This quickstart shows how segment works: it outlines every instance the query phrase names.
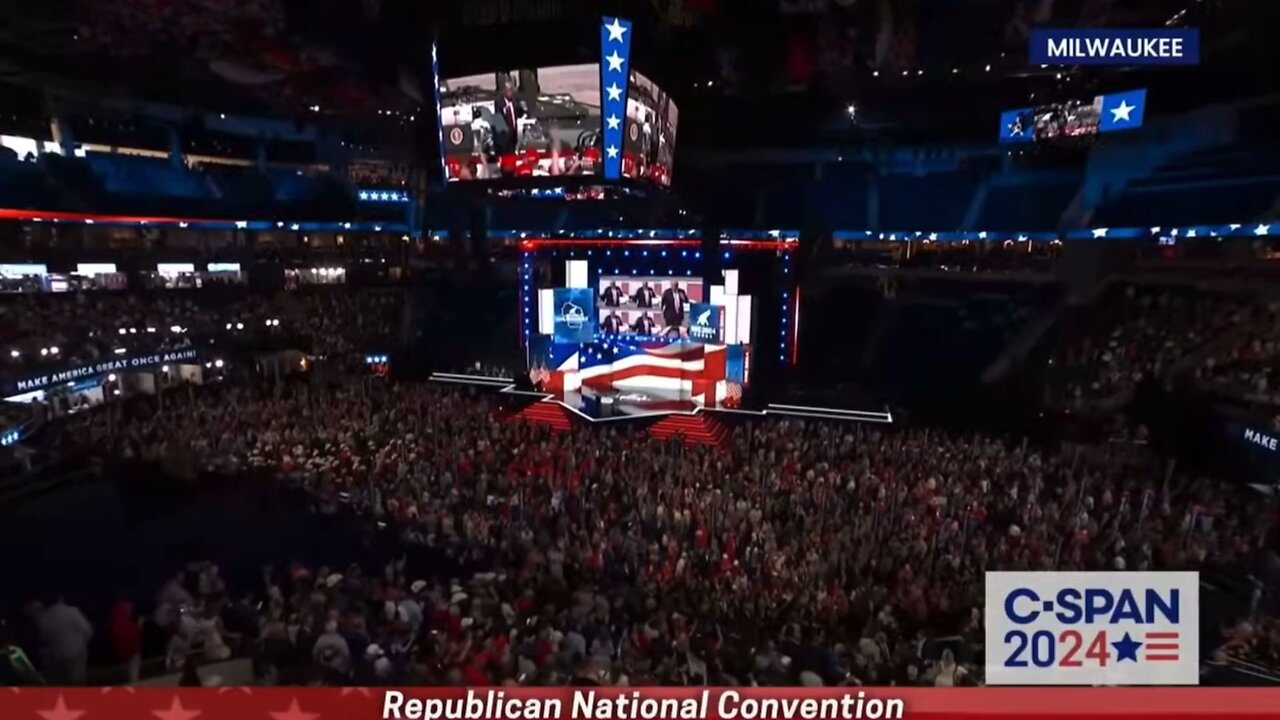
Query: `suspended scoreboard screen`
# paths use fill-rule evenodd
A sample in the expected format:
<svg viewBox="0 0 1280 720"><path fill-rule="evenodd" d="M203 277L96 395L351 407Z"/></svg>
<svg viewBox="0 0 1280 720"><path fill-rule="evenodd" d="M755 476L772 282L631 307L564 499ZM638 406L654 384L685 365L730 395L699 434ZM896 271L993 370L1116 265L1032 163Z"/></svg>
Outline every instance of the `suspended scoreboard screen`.
<svg viewBox="0 0 1280 720"><path fill-rule="evenodd" d="M435 80L439 139L447 181L499 180L538 177L593 177L605 180L638 179L669 186L673 167L679 114L676 104L661 86L631 67L632 23L619 18L603 18L600 29L600 54L598 62L569 65L494 68L470 75L440 77L436 52L432 55Z"/></svg>

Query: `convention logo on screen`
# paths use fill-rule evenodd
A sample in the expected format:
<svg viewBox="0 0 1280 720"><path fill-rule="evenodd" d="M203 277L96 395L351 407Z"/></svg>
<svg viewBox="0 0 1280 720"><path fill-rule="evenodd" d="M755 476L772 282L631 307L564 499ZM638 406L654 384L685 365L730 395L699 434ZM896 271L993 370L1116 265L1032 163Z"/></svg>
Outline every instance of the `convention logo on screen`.
<svg viewBox="0 0 1280 720"><path fill-rule="evenodd" d="M723 341L722 308L718 306L702 303L695 303L691 305L688 329L688 337L692 340L709 343L719 343Z"/></svg>
<svg viewBox="0 0 1280 720"><path fill-rule="evenodd" d="M593 319L594 295L591 289L574 289L558 288L553 291L554 312L553 333L556 342L578 343L589 342L594 338L595 324Z"/></svg>
<svg viewBox="0 0 1280 720"><path fill-rule="evenodd" d="M1199 682L1199 574L1195 572L987 572L985 595L986 680L989 685L1193 685Z"/></svg>

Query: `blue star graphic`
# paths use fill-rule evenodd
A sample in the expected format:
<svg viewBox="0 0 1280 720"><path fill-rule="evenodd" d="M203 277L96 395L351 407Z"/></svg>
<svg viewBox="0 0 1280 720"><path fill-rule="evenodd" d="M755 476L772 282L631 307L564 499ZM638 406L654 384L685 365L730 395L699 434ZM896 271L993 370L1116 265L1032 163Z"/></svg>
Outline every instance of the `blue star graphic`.
<svg viewBox="0 0 1280 720"><path fill-rule="evenodd" d="M1133 640L1127 631L1122 639L1111 643L1116 648L1117 654L1117 662L1121 662L1127 659L1132 661L1137 662L1137 651L1144 643Z"/></svg>

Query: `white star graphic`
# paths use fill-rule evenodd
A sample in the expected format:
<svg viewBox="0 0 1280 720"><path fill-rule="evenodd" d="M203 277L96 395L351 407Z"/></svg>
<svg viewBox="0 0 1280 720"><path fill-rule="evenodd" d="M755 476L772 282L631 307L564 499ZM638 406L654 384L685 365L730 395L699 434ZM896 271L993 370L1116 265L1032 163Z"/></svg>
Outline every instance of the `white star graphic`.
<svg viewBox="0 0 1280 720"><path fill-rule="evenodd" d="M67 708L63 695L60 693L57 698L54 707L48 710L38 710L36 713L46 720L76 720L86 713L85 711L71 710Z"/></svg>
<svg viewBox="0 0 1280 720"><path fill-rule="evenodd" d="M317 713L311 713L303 712L300 708L296 696L286 711L268 713L276 720L313 720L320 715Z"/></svg>
<svg viewBox="0 0 1280 720"><path fill-rule="evenodd" d="M620 119L616 115L610 115L606 120L607 125L607 129L613 130L616 129L620 129Z"/></svg>
<svg viewBox="0 0 1280 720"><path fill-rule="evenodd" d="M980 239L986 239L988 235L987 231L983 231L978 233L979 240Z"/></svg>
<svg viewBox="0 0 1280 720"><path fill-rule="evenodd" d="M1018 242L1025 242L1029 240L1029 237L1025 235L1019 235L1017 239Z"/></svg>
<svg viewBox="0 0 1280 720"><path fill-rule="evenodd" d="M368 200L369 193L366 191L361 191L360 194L360 199L363 200Z"/></svg>
<svg viewBox="0 0 1280 720"><path fill-rule="evenodd" d="M1259 224L1253 233L1257 236L1264 236L1269 234L1271 225L1267 224Z"/></svg>
<svg viewBox="0 0 1280 720"><path fill-rule="evenodd" d="M1227 227L1232 231L1238 230L1241 226L1240 224L1231 224Z"/></svg>
<svg viewBox="0 0 1280 720"><path fill-rule="evenodd" d="M1092 230L1092 234L1093 238L1105 238L1108 232L1108 228L1097 228Z"/></svg>
<svg viewBox="0 0 1280 720"><path fill-rule="evenodd" d="M938 238L938 234L936 233L930 233L928 237L929 241L936 241Z"/></svg>
<svg viewBox="0 0 1280 720"><path fill-rule="evenodd" d="M608 100L612 101L621 99L621 89L617 85L615 81L608 87L606 89Z"/></svg>
<svg viewBox="0 0 1280 720"><path fill-rule="evenodd" d="M1153 234L1158 233L1162 230L1160 226L1156 226L1151 228L1150 232Z"/></svg>
<svg viewBox="0 0 1280 720"><path fill-rule="evenodd" d="M1130 113L1137 107L1129 104L1123 99L1120 105L1110 110L1113 114L1113 123L1124 122L1131 122Z"/></svg>
<svg viewBox="0 0 1280 720"><path fill-rule="evenodd" d="M604 57L608 64L608 71L616 71L620 72L622 70L623 58L614 50L611 55Z"/></svg>
<svg viewBox="0 0 1280 720"><path fill-rule="evenodd" d="M201 711L186 709L181 705L179 698L175 695L172 700L170 707L164 710L154 711L151 713L161 720L192 720L201 714Z"/></svg>
<svg viewBox="0 0 1280 720"><path fill-rule="evenodd" d="M1195 228L1190 228L1187 233L1187 237L1192 238L1196 237L1197 236L1197 232Z"/></svg>
<svg viewBox="0 0 1280 720"><path fill-rule="evenodd" d="M611 42L616 41L621 42L627 29L624 25L623 27L616 17L611 24L605 24L604 26L609 34L608 41Z"/></svg>
<svg viewBox="0 0 1280 720"><path fill-rule="evenodd" d="M618 156L618 148L615 146L610 146L606 148L607 158L614 158Z"/></svg>
<svg viewBox="0 0 1280 720"><path fill-rule="evenodd" d="M247 228L247 221L236 221L234 226L238 229L243 229Z"/></svg>

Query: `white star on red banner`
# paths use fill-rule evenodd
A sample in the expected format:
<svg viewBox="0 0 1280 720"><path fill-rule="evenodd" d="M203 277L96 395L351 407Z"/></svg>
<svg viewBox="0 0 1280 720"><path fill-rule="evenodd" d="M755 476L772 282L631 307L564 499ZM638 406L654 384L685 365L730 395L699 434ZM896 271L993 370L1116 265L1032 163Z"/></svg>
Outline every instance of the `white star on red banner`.
<svg viewBox="0 0 1280 720"><path fill-rule="evenodd" d="M179 698L175 695L172 700L170 706L166 709L155 711L151 713L160 720L193 720L202 713L200 711L187 709L182 706Z"/></svg>
<svg viewBox="0 0 1280 720"><path fill-rule="evenodd" d="M319 717L319 713L310 713L302 711L295 696L287 710L280 712L274 712L268 713L276 720L313 720Z"/></svg>
<svg viewBox="0 0 1280 720"><path fill-rule="evenodd" d="M66 705L63 695L59 694L54 707L48 710L41 710L36 712L45 720L77 720L86 712L77 710L70 710Z"/></svg>

